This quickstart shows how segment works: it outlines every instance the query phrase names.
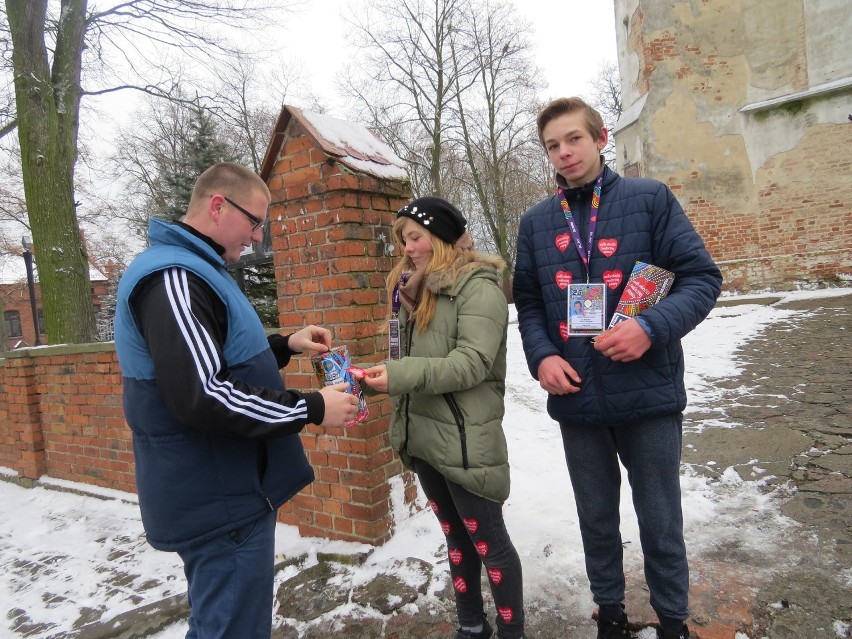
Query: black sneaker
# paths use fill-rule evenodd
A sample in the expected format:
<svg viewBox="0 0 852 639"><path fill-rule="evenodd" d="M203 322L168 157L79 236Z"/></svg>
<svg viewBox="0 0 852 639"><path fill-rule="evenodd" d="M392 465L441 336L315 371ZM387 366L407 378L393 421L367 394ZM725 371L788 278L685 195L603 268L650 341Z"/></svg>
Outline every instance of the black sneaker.
<svg viewBox="0 0 852 639"><path fill-rule="evenodd" d="M454 639L490 639L493 634L493 630L485 617L483 617L483 629L477 633L473 633L462 628L458 628Z"/></svg>
<svg viewBox="0 0 852 639"><path fill-rule="evenodd" d="M688 628L684 623L680 632L679 633L675 633L658 628L657 631L657 635L658 639L689 639L690 635Z"/></svg>
<svg viewBox="0 0 852 639"><path fill-rule="evenodd" d="M613 621L614 620L598 619L597 622L598 628L597 639L630 639L631 635L628 629L628 619L625 613L619 620Z"/></svg>

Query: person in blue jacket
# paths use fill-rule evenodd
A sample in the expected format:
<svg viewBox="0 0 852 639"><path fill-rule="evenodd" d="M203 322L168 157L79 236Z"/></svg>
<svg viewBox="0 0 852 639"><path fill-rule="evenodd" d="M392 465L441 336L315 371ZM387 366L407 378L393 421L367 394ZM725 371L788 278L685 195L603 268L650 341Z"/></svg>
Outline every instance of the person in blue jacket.
<svg viewBox="0 0 852 639"><path fill-rule="evenodd" d="M669 188L656 180L623 178L606 166L600 153L609 139L600 114L579 98L560 98L547 105L537 117L538 136L557 175L558 191L527 210L520 221L513 289L523 347L531 374L548 393L547 413L559 423L584 546L586 570L597 611L598 639L630 638L624 605L625 587L619 513L621 475L619 461L626 469L638 521L650 602L659 619L658 636L667 639L687 638L689 574L684 539L679 473L682 439L682 413L686 404L683 355L680 340L709 314L721 290L722 275ZM675 280L667 296L639 314L593 336L572 331L567 302L571 291L603 291L606 301L603 328L607 326L636 261L655 265L675 273Z"/></svg>
<svg viewBox="0 0 852 639"><path fill-rule="evenodd" d="M271 194L257 174L238 164L224 163L211 166L197 179L185 217L174 224L152 218L149 229L149 247L132 262L120 280L116 303L115 344L122 374L124 413L132 432L139 503L147 539L154 548L178 553L184 564L190 608L188 639L269 639L272 621L274 536L278 508L315 478L297 435L308 423L342 427L357 412L357 397L345 392L347 384L328 386L317 392L303 393L286 389L279 371L295 353L328 351L332 337L327 329L310 325L288 336L266 334L257 314L224 265L237 260L245 248L261 240Z"/></svg>

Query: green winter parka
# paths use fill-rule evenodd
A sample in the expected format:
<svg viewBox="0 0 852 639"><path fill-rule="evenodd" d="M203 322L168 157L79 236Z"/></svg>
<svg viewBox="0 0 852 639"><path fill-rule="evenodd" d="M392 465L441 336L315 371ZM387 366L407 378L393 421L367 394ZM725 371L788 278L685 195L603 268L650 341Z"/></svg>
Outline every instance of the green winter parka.
<svg viewBox="0 0 852 639"><path fill-rule="evenodd" d="M508 497L510 484L507 447L503 429L508 313L507 300L499 285L505 264L501 258L472 251L461 252L452 268L430 273L422 284L438 295L435 314L426 331L419 333L403 307L400 312L402 360L387 362L389 393L394 405L391 426L391 443L406 466L412 468L412 457L425 461L447 478L474 494L501 503Z"/></svg>

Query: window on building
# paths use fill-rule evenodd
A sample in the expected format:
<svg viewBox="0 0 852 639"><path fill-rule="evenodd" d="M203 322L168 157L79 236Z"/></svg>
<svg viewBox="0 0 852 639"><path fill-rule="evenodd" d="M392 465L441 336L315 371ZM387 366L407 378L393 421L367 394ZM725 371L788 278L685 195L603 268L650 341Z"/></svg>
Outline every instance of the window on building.
<svg viewBox="0 0 852 639"><path fill-rule="evenodd" d="M4 311L4 328L6 337L17 337L22 336L22 330L20 316L20 312L15 310Z"/></svg>
<svg viewBox="0 0 852 639"><path fill-rule="evenodd" d="M37 311L37 320L40 334L46 334L46 327L43 308L39 308Z"/></svg>

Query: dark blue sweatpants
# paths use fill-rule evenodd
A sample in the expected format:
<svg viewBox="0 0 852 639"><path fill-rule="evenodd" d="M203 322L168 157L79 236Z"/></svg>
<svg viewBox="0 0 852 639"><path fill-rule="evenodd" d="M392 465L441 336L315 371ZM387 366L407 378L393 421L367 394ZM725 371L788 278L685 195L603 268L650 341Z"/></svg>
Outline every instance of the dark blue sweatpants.
<svg viewBox="0 0 852 639"><path fill-rule="evenodd" d="M626 470L639 527L646 581L650 592L650 602L659 617L681 620L687 619L689 577L684 539L680 484L680 467L682 436L682 415L676 414L618 426L560 424L567 463L576 502L588 578L595 603L599 606L621 605L625 592L625 582L619 508L621 481L619 458Z"/></svg>
<svg viewBox="0 0 852 639"><path fill-rule="evenodd" d="M277 512L271 512L255 522L220 535L210 541L179 553L184 563L184 570L188 583L188 597L191 610L186 639L269 639L271 634L274 568L274 537Z"/></svg>

